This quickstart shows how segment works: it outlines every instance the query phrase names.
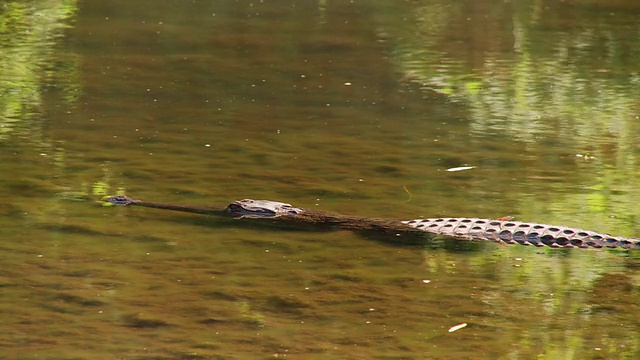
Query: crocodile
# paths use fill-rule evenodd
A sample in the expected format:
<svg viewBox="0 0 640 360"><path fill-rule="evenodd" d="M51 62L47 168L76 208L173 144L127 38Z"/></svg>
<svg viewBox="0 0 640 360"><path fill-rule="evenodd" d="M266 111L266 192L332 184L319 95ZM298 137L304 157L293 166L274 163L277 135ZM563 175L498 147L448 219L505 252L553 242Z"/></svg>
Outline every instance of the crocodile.
<svg viewBox="0 0 640 360"><path fill-rule="evenodd" d="M529 222L472 218L433 218L406 220L384 219L345 215L305 208L294 207L290 204L276 201L246 199L234 201L226 206L196 206L148 201L133 199L125 195L117 195L104 198L108 203L123 206L131 205L209 215L231 216L237 219L273 219L279 222L338 228L359 231L371 231L388 234L400 234L405 233L422 234L428 238L437 236L456 239L488 241L504 244L518 244L528 246L560 248L619 248L640 250L640 239L617 236L582 229Z"/></svg>

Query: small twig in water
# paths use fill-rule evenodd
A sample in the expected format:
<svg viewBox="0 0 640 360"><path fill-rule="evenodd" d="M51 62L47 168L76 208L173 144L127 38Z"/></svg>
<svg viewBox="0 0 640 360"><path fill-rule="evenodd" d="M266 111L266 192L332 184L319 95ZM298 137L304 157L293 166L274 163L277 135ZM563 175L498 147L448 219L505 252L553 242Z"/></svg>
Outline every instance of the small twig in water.
<svg viewBox="0 0 640 360"><path fill-rule="evenodd" d="M409 191L406 186L403 185L403 188L405 192L409 195L409 198L405 201L402 202L410 202L412 199L412 195Z"/></svg>

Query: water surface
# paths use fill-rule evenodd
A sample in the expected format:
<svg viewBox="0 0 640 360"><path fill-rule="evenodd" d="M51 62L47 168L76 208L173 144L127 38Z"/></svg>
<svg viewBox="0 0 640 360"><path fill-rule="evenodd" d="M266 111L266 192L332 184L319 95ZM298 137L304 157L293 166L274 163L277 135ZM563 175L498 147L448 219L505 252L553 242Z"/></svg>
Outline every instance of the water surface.
<svg viewBox="0 0 640 360"><path fill-rule="evenodd" d="M0 13L2 19L0 65L0 252L4 262L0 275L0 345L6 358L212 359L217 358L478 359L633 359L640 356L640 281L638 253L613 250L560 250L442 241L421 245L403 245L401 240L346 232L287 229L262 223L138 208L103 207L97 199L120 191L145 200L221 205L246 197L285 201L300 206L360 215L404 219L441 216L503 217L578 227L639 237L639 78L637 38L640 8L632 1L508 1L421 1L392 4L384 1L293 2L210 1L6 2ZM468 325L452 333L447 330L463 322Z"/></svg>

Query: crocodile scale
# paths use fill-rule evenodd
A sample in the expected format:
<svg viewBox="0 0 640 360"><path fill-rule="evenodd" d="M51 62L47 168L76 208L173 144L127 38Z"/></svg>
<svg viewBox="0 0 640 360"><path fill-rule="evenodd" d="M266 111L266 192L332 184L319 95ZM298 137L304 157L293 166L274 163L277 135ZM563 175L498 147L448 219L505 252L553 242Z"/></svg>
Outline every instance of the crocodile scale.
<svg viewBox="0 0 640 360"><path fill-rule="evenodd" d="M640 249L640 239L634 238L628 238L598 233L581 229L525 222L496 220L473 218L429 218L404 221L401 222L416 229L443 236L471 240L486 240L510 244L514 244L555 247L577 247L582 248L593 247L600 248L604 247L611 248L619 247L630 249Z"/></svg>

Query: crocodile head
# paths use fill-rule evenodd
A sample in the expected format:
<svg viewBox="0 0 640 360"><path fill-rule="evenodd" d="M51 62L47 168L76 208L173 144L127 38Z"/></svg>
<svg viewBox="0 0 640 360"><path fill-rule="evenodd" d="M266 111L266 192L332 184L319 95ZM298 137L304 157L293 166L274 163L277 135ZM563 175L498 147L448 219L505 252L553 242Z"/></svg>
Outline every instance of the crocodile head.
<svg viewBox="0 0 640 360"><path fill-rule="evenodd" d="M285 215L295 215L303 213L303 209L294 207L289 204L275 201L263 200L244 199L242 200L235 201L227 206L226 212L233 214L237 218L270 218Z"/></svg>
<svg viewBox="0 0 640 360"><path fill-rule="evenodd" d="M129 205L133 203L140 202L137 200L135 200L125 195L115 195L117 196L112 196L104 198L102 199L105 201L112 204L120 206L125 206Z"/></svg>

